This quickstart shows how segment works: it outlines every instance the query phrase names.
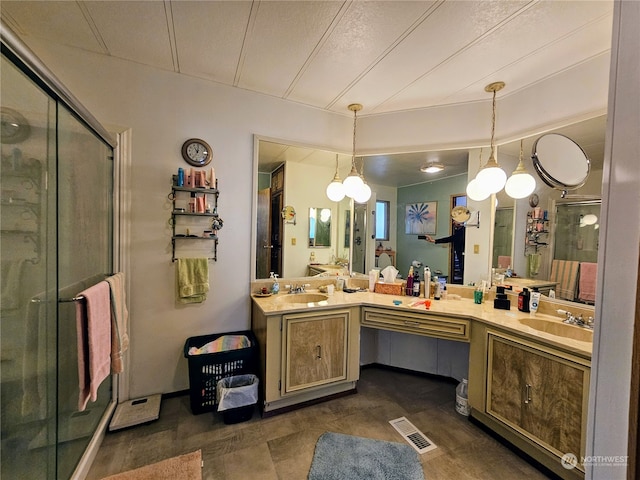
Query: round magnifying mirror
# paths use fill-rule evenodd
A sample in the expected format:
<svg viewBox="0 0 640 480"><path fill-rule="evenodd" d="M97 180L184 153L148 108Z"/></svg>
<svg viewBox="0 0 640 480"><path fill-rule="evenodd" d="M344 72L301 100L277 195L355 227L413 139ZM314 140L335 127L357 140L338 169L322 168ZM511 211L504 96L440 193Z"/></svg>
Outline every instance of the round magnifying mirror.
<svg viewBox="0 0 640 480"><path fill-rule="evenodd" d="M550 187L564 191L576 189L584 185L590 172L590 161L581 147L571 139L561 134L553 133L541 136L534 142L531 156L535 170L542 180Z"/></svg>
<svg viewBox="0 0 640 480"><path fill-rule="evenodd" d="M457 206L452 209L451 214L451 218L455 221L459 223L464 223L470 219L471 214L468 208L464 206Z"/></svg>

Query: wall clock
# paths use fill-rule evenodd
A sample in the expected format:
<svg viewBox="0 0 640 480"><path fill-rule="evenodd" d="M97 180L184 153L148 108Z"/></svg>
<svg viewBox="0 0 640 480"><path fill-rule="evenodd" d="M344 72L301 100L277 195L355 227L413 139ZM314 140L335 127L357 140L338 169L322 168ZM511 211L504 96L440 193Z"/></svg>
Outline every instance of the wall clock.
<svg viewBox="0 0 640 480"><path fill-rule="evenodd" d="M532 208L538 206L539 200L539 199L538 195L534 193L529 198L529 204Z"/></svg>
<svg viewBox="0 0 640 480"><path fill-rule="evenodd" d="M192 138L185 141L182 147L182 155L184 160L189 164L198 167L204 166L210 163L213 157L213 153L212 149L208 143L201 139L196 138Z"/></svg>
<svg viewBox="0 0 640 480"><path fill-rule="evenodd" d="M25 117L16 110L6 107L1 107L0 113L1 117L1 139L2 143L13 144L21 142L28 138L30 134L30 126Z"/></svg>

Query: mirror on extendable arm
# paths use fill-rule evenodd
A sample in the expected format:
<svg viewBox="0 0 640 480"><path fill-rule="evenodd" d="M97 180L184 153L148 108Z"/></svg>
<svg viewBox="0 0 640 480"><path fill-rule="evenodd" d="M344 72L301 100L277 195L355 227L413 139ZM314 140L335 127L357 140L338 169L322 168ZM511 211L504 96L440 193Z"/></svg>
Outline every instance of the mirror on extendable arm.
<svg viewBox="0 0 640 480"><path fill-rule="evenodd" d="M532 162L535 170L544 183L553 188L562 191L562 198L566 195L567 191L577 189L584 185L590 172L590 161L583 149L571 139L561 134L553 133L543 135L534 142L532 150Z"/></svg>

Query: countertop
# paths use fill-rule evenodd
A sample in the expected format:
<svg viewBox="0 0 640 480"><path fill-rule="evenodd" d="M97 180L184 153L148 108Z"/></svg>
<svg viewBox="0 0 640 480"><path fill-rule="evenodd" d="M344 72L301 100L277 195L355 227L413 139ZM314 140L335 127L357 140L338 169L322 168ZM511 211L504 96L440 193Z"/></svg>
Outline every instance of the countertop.
<svg viewBox="0 0 640 480"><path fill-rule="evenodd" d="M365 291L350 293L335 291L332 295L328 295L327 300L310 303L288 303L281 299L297 295L282 293L265 297L252 296L254 304L267 316L304 311L330 309L345 307L382 307L403 310L426 315L433 314L480 322L507 330L563 349L585 358L591 358L592 343L552 334L524 325L519 321L533 318L555 322L567 327L585 330L581 327L562 324L562 317L538 313L534 315L518 311L513 302L510 310L494 309L491 300L476 305L473 300L467 298L438 300L432 300L430 310L425 309L424 304L415 304L425 300L422 298L382 294ZM318 290L307 290L307 293L319 293ZM403 302L399 305L394 305L394 300Z"/></svg>

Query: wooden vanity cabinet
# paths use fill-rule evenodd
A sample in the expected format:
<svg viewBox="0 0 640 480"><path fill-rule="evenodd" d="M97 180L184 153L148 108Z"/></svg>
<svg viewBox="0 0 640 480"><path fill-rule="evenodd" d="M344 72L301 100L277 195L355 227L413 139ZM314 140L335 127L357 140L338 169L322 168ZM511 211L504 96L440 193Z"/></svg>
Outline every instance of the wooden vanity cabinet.
<svg viewBox="0 0 640 480"><path fill-rule="evenodd" d="M584 472L582 464L571 470L562 467L561 458L568 453L574 454L579 461L585 454L586 425L590 371L590 364L588 360L546 345L498 331L487 329L483 342L486 349L486 370L482 378L475 378L474 370L470 369L470 382L475 382L474 391L470 396L473 417L488 426L563 478L584 478ZM482 389L478 388L477 380L483 381ZM478 398L481 390L483 398Z"/></svg>
<svg viewBox="0 0 640 480"><path fill-rule="evenodd" d="M263 409L265 414L284 408L355 390L356 382L359 377L359 307L352 307L323 310L311 310L267 316L253 304L253 330L258 340L260 350L262 379Z"/></svg>

